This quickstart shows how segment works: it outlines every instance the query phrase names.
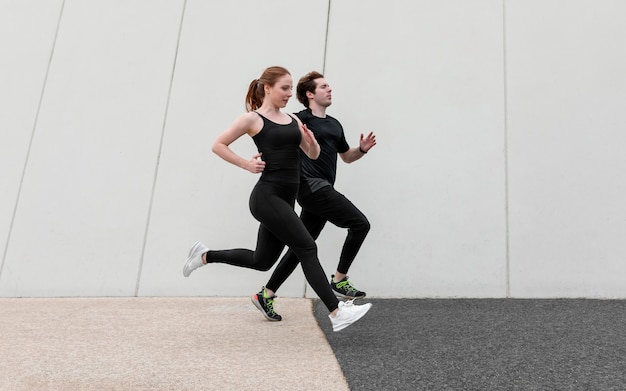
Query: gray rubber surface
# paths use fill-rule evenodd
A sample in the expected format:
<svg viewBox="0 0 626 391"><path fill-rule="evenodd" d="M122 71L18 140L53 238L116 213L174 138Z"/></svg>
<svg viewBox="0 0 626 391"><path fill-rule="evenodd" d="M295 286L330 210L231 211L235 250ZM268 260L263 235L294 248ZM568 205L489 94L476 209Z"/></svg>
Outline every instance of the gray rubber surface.
<svg viewBox="0 0 626 391"><path fill-rule="evenodd" d="M572 300L464 299L369 299L373 306L369 313L357 323L340 332L333 333L327 319L327 311L319 299L314 304L315 315L333 350L351 390L626 390L626 300Z"/></svg>

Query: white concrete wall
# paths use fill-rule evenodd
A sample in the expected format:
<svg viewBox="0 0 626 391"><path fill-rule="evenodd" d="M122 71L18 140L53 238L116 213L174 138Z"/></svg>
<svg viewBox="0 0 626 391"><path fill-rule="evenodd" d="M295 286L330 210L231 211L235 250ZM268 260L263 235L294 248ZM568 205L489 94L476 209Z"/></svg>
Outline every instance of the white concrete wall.
<svg viewBox="0 0 626 391"><path fill-rule="evenodd" d="M506 19L508 136L511 295L527 297L554 296L626 297L626 114L626 25L623 17L626 13L626 2L616 0L595 2L590 0L569 2L532 0L507 3Z"/></svg>
<svg viewBox="0 0 626 391"><path fill-rule="evenodd" d="M56 0L0 0L0 296L141 296L250 295L266 282L270 274L213 264L183 279L181 271L189 246L199 238L212 248L254 247L258 225L247 209L249 193L258 177L226 163L210 152L211 141L244 110L243 102L248 83L270 64L290 68L295 80L311 69L323 71L334 89L334 103L328 112L342 120L349 142L356 146L360 132L376 131L379 143L361 162L340 166L337 187L369 216L373 228L351 271L352 280L374 297L581 297L626 298L626 203L626 117L626 50L626 3L619 0L472 0L405 0L386 3L372 0L323 0L296 2L287 0L212 2L196 0ZM346 231L328 225L318 242L322 262L328 273L333 272ZM299 268L278 294L284 296L313 296ZM255 153L252 141L244 137L232 146L245 157ZM294 97L287 110L301 109Z"/></svg>

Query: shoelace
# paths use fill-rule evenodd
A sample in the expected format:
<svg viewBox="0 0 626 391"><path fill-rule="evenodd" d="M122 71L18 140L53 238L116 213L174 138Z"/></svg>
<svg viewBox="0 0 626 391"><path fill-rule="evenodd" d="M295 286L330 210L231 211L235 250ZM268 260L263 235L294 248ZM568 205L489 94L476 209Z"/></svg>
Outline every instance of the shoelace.
<svg viewBox="0 0 626 391"><path fill-rule="evenodd" d="M339 288L340 289L345 287L346 290L352 292L357 292L357 290L352 284L349 280L344 280L346 281L342 281L336 284L337 288Z"/></svg>
<svg viewBox="0 0 626 391"><path fill-rule="evenodd" d="M347 306L353 306L354 304L354 300L356 299L352 299L344 301L344 307Z"/></svg>
<svg viewBox="0 0 626 391"><path fill-rule="evenodd" d="M274 299L273 298L270 298L266 299L266 305L268 309L268 313L272 314L276 314L276 313L273 307L274 301Z"/></svg>

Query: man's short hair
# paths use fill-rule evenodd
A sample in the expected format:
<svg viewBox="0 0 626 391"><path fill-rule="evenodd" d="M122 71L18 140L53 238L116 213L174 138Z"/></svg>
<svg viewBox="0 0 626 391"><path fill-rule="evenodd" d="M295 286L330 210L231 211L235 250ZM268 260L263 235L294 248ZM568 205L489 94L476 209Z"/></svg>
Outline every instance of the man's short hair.
<svg viewBox="0 0 626 391"><path fill-rule="evenodd" d="M304 105L305 107L309 108L309 102L305 92L310 92L314 93L317 86L316 79L325 77L320 73L316 71L313 71L308 73L299 80L296 90L297 96L298 101Z"/></svg>

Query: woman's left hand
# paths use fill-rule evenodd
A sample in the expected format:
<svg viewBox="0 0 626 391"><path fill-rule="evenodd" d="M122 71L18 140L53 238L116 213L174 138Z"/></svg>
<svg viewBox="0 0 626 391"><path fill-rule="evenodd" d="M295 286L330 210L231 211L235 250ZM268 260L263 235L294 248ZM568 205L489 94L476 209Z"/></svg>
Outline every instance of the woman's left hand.
<svg viewBox="0 0 626 391"><path fill-rule="evenodd" d="M309 130L305 124L302 125L303 133L306 143L310 145L314 145L318 143L317 142L313 133Z"/></svg>

